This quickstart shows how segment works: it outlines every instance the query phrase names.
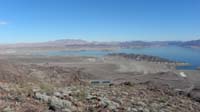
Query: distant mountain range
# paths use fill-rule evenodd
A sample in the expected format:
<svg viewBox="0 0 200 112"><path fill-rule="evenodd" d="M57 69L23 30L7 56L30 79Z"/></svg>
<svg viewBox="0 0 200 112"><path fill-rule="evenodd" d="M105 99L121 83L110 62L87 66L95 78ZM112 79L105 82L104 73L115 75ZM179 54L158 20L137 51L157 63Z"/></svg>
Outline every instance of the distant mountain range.
<svg viewBox="0 0 200 112"><path fill-rule="evenodd" d="M183 41L153 41L149 42L145 41L133 41L115 42L97 42L95 41L91 42L83 40L77 39L61 39L63 40L58 40L45 42L35 43L24 43L10 44L6 44L0 45L0 48L25 48L23 47L27 48L31 47L32 48L40 48L40 47L44 48L48 47L47 48L51 47L55 48L59 47L57 48L63 47L61 48L70 47L110 47L127 48L141 48L145 47L168 46L174 45L184 47L200 48L200 38L199 40Z"/></svg>
<svg viewBox="0 0 200 112"><path fill-rule="evenodd" d="M152 47L159 46L157 47L162 46L174 46L187 47L196 48L200 48L200 38L199 40L183 41L154 41L150 42L140 41L132 41L122 42L118 45L120 45L120 47L124 48L128 48L143 47Z"/></svg>
<svg viewBox="0 0 200 112"><path fill-rule="evenodd" d="M200 48L200 39L198 40L194 40L181 43L180 46L189 47Z"/></svg>
<svg viewBox="0 0 200 112"><path fill-rule="evenodd" d="M171 45L176 46L187 47L196 48L200 48L200 38L199 40L183 41L153 41L151 42L137 41L121 42L120 45L122 47L128 48L138 46L138 47L141 46L141 47L144 46L142 47L157 46L173 46Z"/></svg>

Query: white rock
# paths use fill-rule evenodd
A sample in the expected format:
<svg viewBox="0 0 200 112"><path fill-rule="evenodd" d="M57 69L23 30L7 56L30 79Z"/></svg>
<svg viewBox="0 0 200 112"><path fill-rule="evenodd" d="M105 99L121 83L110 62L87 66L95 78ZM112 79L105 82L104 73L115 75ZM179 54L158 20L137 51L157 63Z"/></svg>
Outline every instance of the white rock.
<svg viewBox="0 0 200 112"><path fill-rule="evenodd" d="M180 72L179 76L180 74L180 76L185 78L186 77L188 76L183 72Z"/></svg>

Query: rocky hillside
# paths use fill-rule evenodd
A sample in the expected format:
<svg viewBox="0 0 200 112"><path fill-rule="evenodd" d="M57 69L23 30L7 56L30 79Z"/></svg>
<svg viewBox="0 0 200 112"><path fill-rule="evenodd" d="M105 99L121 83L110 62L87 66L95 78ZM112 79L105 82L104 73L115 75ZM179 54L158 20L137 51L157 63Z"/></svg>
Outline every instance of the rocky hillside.
<svg viewBox="0 0 200 112"><path fill-rule="evenodd" d="M146 74L142 79L143 75L138 75L137 80L142 80L140 83L128 82L126 81L101 84L91 84L90 79L94 75L84 72L82 68L54 66L47 63L42 65L30 64L20 64L14 63L7 61L1 60L0 67L0 111L3 112L97 112L95 111L102 112L199 112L200 108L199 103L189 97L185 96L185 94L181 94L180 91L174 91L169 85L172 83L168 84L171 76L174 80L179 80L184 83L184 79L178 77L174 78L177 75L170 72L166 73L156 74L149 74L148 78ZM144 80L145 78L149 80Z"/></svg>
<svg viewBox="0 0 200 112"><path fill-rule="evenodd" d="M16 84L20 83L24 83L27 81L29 81L31 83L37 82L40 83L47 83L55 85L61 85L66 86L64 85L78 84L82 84L81 78L90 79L88 78L93 77L89 74L82 72L81 69L70 67L64 67L52 66L47 64L43 65L37 65L33 64L27 65L17 64L6 61L1 60L0 67L0 81L7 82L16 83Z"/></svg>
<svg viewBox="0 0 200 112"><path fill-rule="evenodd" d="M37 89L30 85L27 85L22 88L22 87L7 84L7 87L5 84L1 84L0 97L0 110L3 112L97 112L95 111L104 112L160 112L158 111L167 112L199 112L200 108L199 103L192 100L184 96L179 95L175 93L171 92L171 90L167 88L157 88L151 85L147 84L137 84L135 85L128 82L127 83L123 83L119 85L104 85L70 86L59 88L54 88L50 91L48 91L43 88L37 88Z"/></svg>
<svg viewBox="0 0 200 112"><path fill-rule="evenodd" d="M116 56L125 58L134 60L139 61L144 61L153 62L157 62L166 63L164 62L169 63L177 63L174 61L172 61L168 59L162 58L155 56L146 55L140 54L133 54L119 53L111 53L113 54L108 54L108 56Z"/></svg>

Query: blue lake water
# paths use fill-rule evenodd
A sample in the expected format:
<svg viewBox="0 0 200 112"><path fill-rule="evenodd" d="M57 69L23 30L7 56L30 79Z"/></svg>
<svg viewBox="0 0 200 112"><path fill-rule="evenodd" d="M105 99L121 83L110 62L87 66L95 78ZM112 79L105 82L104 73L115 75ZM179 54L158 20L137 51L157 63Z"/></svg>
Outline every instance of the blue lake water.
<svg viewBox="0 0 200 112"><path fill-rule="evenodd" d="M200 67L200 49L185 48L181 47L173 46L168 46L166 47L157 47L149 48L131 49L122 49L114 51L92 51L94 50L88 51L62 51L48 52L48 55L72 55L89 56L102 56L111 53L128 53L143 54L157 56L164 58L171 59L169 60L177 61L186 62L191 64L191 66L177 67L177 69L195 69L198 67Z"/></svg>

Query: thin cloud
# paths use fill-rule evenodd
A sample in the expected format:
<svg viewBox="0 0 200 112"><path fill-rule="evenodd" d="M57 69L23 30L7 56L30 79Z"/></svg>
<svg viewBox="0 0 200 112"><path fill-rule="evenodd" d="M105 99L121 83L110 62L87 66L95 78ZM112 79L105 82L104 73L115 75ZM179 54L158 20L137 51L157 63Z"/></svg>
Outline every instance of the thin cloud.
<svg viewBox="0 0 200 112"><path fill-rule="evenodd" d="M0 25L7 25L9 23L5 21L0 21Z"/></svg>

